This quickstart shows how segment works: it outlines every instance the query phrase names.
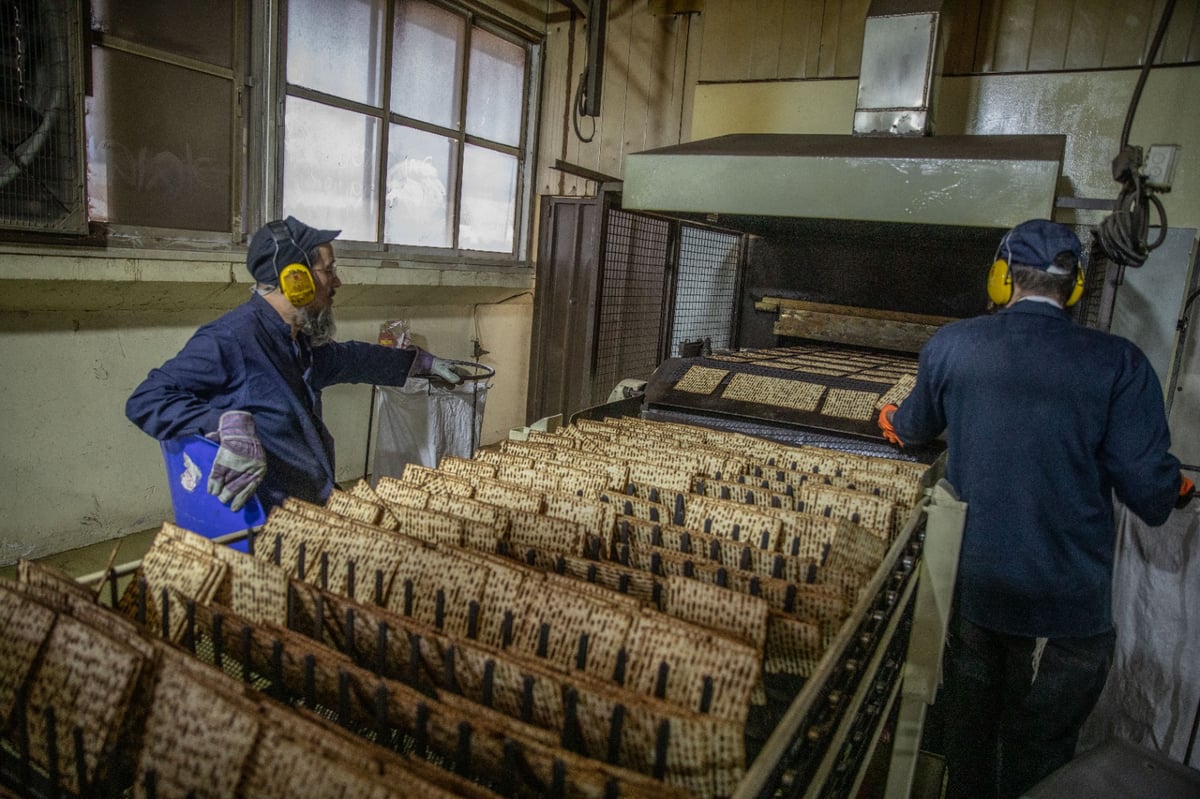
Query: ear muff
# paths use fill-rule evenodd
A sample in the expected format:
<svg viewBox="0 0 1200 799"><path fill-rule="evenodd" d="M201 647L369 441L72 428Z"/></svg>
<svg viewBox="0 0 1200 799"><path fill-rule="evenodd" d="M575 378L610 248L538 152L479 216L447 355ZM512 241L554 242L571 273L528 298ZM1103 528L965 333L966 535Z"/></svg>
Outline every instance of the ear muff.
<svg viewBox="0 0 1200 799"><path fill-rule="evenodd" d="M987 291L989 299L998 306L1005 306L1012 299L1013 287L1011 272L1007 261L1001 258L997 258L990 269L987 280Z"/></svg>
<svg viewBox="0 0 1200 799"><path fill-rule="evenodd" d="M987 291L989 299L998 306L1005 306L1011 301L1013 292L1013 283L1012 276L1008 261L1002 256L1008 241L1008 234L1002 240L997 249L996 257L989 271L987 281ZM1084 290L1085 274L1081 266L1077 264L1075 271L1075 281L1064 307L1070 307L1076 304L1081 298Z"/></svg>
<svg viewBox="0 0 1200 799"><path fill-rule="evenodd" d="M275 242L276 249L274 265L278 276L280 290L293 306L300 307L308 305L315 299L316 291L315 283L310 268L297 262L288 264L281 271L277 260L280 247L289 243L299 249L286 225L281 221L271 221L267 227ZM301 251L307 261L308 256Z"/></svg>
<svg viewBox="0 0 1200 799"><path fill-rule="evenodd" d="M1083 268L1077 265L1075 272L1075 281L1070 294L1065 304L1067 308L1075 305L1081 298L1084 290L1085 274Z"/></svg>

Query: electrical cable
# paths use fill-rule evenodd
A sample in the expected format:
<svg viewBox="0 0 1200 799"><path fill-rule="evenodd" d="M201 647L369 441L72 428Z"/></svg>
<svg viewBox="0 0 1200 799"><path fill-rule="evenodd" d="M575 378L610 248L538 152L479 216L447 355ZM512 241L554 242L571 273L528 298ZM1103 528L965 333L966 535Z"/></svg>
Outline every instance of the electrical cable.
<svg viewBox="0 0 1200 799"><path fill-rule="evenodd" d="M587 65L581 74L575 95L572 111L572 121L574 130L577 137L582 143L589 143L594 139L596 131L595 119L593 118L593 129L590 135L584 136L580 127L580 117L585 116L584 109L586 101L585 92L585 85L592 65Z"/></svg>
<svg viewBox="0 0 1200 799"><path fill-rule="evenodd" d="M1118 154L1112 162L1113 178L1124 186L1116 199L1114 212L1103 220L1098 227L1097 237L1108 258L1119 265L1138 267L1143 265L1150 252L1162 244L1167 234L1168 223L1162 203L1143 182L1140 172L1142 165L1142 152L1140 147L1130 147L1128 143L1136 110L1150 70L1159 50L1175 5L1175 0L1167 0L1156 31L1143 62L1124 122ZM1152 243L1147 243L1151 204L1157 212L1160 222L1160 236Z"/></svg>

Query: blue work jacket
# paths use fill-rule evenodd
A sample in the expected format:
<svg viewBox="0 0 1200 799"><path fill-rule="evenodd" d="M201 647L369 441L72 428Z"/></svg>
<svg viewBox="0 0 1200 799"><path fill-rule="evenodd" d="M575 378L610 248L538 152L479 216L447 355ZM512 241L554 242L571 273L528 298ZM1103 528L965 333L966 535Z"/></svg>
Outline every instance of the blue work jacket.
<svg viewBox="0 0 1200 799"><path fill-rule="evenodd" d="M327 386L340 383L367 383L396 386L404 385L416 352L360 342L333 342L314 348L302 332L293 340L291 327L267 301L255 294L250 300L197 330L178 355L150 373L126 402L126 416L152 437L163 440L189 434L206 434L216 431L221 413L230 410L250 411L266 455L267 473L256 494L268 510L288 496L323 504L333 489L335 476L334 441L322 419L321 392Z"/></svg>
<svg viewBox="0 0 1200 799"><path fill-rule="evenodd" d="M947 478L968 505L957 583L958 610L966 620L997 632L1034 637L1072 637L1099 634L1112 629L1111 590L1114 537L1113 493L1150 526L1165 522L1177 498L1181 478L1179 461L1168 453L1170 442L1160 383L1144 354L1127 339L1074 324L1064 309L1025 299L994 314L950 323L937 331L921 351L916 386L892 417L896 432L905 443L924 443L946 431Z"/></svg>

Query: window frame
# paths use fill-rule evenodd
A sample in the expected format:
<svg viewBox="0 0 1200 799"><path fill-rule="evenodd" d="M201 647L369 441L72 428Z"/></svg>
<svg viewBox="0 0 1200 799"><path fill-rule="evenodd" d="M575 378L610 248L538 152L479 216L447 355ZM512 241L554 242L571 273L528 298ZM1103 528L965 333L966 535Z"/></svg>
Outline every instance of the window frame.
<svg viewBox="0 0 1200 799"><path fill-rule="evenodd" d="M247 13L247 0L232 0L233 8L231 35L231 66L227 68L185 55L132 41L96 28L94 19L86 32L85 55L87 82L86 94L90 96L94 65L93 51L101 49L142 58L227 81L229 85L230 109L230 191L226 229L221 231L143 225L95 219L88 213L89 239L104 243L107 247L127 245L142 248L148 246L165 249L217 249L243 243L245 238L244 221L247 215L247 201L254 195L247 155L247 143L252 141L246 125L249 89L254 86L248 49L247 25L254 25ZM84 161L85 181L90 164Z"/></svg>
<svg viewBox="0 0 1200 799"><path fill-rule="evenodd" d="M284 112L289 96L367 116L378 121L376 179L374 198L376 206L376 242L339 238L343 250L352 253L391 255L399 259L445 266L529 266L532 234L533 173L536 156L537 109L543 48L541 37L477 4L455 0L419 0L463 17L466 26L460 65L459 117L462 121L461 129L448 128L401 115L391 109L393 43L393 30L397 0L385 0L383 61L380 65L380 107L376 107L291 83L287 80L288 2L281 2L271 22L271 47L257 49L264 63L258 65L265 89L262 99L269 124L251 132L251 141L266 144L256 151L267 154L258 171L263 180L261 206L264 221L283 214L284 162ZM387 165L392 124L444 137L455 143L455 167L451 213L451 246L436 247L384 242ZM525 53L521 106L521 129L517 145L507 145L467 133L466 120L472 38L477 28L522 47ZM462 166L468 144L517 158L512 251L504 252L463 249L459 241L462 206Z"/></svg>

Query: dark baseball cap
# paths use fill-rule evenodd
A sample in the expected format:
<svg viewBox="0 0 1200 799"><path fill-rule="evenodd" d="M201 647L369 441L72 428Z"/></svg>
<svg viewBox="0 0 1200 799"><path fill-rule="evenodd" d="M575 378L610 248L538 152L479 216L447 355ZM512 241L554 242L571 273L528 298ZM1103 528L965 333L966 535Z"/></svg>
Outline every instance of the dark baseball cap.
<svg viewBox="0 0 1200 799"><path fill-rule="evenodd" d="M998 249L998 256L1011 265L1027 266L1045 271L1051 274L1070 274L1071 270L1055 266L1055 258L1063 253L1070 253L1076 265L1081 257L1081 243L1074 231L1063 225L1042 219L1034 219L1022 223L1013 228L1002 240Z"/></svg>
<svg viewBox="0 0 1200 799"><path fill-rule="evenodd" d="M292 262L310 266L308 255L318 246L332 241L340 234L341 230L323 230L314 228L290 216L281 222L289 234L277 242L269 223L258 230L251 239L247 253L247 268L256 281L263 284L277 285L279 272Z"/></svg>

